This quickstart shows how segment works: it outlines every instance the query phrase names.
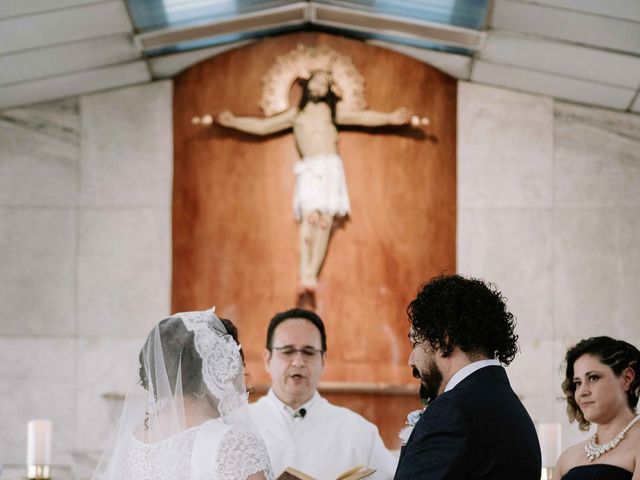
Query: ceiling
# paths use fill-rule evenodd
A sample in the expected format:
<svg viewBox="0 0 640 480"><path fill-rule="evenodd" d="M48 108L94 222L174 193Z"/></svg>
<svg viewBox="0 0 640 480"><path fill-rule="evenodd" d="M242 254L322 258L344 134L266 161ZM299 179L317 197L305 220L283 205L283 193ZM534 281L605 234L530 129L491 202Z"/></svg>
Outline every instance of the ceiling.
<svg viewBox="0 0 640 480"><path fill-rule="evenodd" d="M488 12L481 30L390 13L370 6L380 4L400 7L410 1L417 5L426 0L360 0L368 8L357 8L355 0L284 0L265 2L266 7L246 13L157 29L136 29L125 0L0 0L0 109L171 77L190 65L222 52L280 32L313 29L333 31L398 51L430 64L460 79L549 96L578 103L640 113L640 0L487 0Z"/></svg>

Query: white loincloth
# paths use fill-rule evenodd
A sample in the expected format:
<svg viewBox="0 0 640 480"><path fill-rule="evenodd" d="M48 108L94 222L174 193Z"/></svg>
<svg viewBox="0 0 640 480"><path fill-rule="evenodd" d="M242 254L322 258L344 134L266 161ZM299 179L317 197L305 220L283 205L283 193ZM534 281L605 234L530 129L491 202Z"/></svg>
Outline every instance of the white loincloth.
<svg viewBox="0 0 640 480"><path fill-rule="evenodd" d="M294 167L295 181L293 204L293 212L295 220L300 221L304 213L315 211L326 213L336 216L347 216L350 212L350 204L342 160L338 154L324 154L311 157L306 157L296 163Z"/></svg>

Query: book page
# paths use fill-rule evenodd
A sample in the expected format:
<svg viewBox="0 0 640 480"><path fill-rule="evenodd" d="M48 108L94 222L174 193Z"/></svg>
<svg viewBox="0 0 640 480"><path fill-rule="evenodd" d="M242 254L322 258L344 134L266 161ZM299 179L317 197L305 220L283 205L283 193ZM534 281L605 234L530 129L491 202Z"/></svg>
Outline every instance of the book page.
<svg viewBox="0 0 640 480"><path fill-rule="evenodd" d="M282 473L276 480L316 480L315 478L308 475L292 467L287 467Z"/></svg>

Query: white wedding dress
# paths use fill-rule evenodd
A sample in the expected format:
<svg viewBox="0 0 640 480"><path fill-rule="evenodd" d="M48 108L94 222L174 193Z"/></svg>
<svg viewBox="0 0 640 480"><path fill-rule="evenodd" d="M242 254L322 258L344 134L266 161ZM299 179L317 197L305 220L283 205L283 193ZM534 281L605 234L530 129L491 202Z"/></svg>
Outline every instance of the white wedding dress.
<svg viewBox="0 0 640 480"><path fill-rule="evenodd" d="M124 446L124 451L114 476L126 480L243 480L251 475L267 469L266 452L255 435L225 424L221 419L207 421L199 426L187 429L164 440L149 444L143 442L131 435L129 444ZM168 463L163 459L176 459Z"/></svg>
<svg viewBox="0 0 640 480"><path fill-rule="evenodd" d="M273 474L265 445L253 426L248 412L243 368L237 344L212 311L192 312L177 315L161 321L148 336L139 358L138 380L129 393L114 435L94 473L93 480L248 480L273 480Z"/></svg>

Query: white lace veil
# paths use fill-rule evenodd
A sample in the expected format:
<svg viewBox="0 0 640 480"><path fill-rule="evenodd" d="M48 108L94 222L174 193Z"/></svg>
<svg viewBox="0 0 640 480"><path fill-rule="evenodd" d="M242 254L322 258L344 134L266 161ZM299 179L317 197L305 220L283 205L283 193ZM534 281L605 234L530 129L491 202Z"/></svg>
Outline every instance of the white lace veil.
<svg viewBox="0 0 640 480"><path fill-rule="evenodd" d="M243 364L238 345L212 310L176 314L159 322L149 334L140 352L136 382L131 386L124 403L122 414L115 431L91 480L184 480L273 478L265 447L252 425L248 411Z"/></svg>

